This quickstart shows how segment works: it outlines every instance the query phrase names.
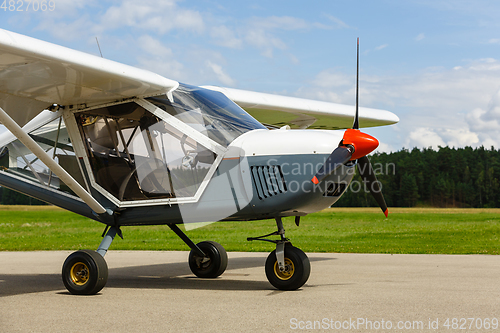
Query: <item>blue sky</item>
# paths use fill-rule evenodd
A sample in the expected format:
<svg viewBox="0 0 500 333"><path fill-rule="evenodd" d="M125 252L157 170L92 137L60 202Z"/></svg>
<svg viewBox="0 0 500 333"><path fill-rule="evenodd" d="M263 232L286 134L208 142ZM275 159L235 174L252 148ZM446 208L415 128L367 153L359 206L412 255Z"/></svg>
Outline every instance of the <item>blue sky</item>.
<svg viewBox="0 0 500 333"><path fill-rule="evenodd" d="M105 1L53 0L54 11L35 11L25 3L16 13L6 8L0 9L0 27L90 53L99 54L94 37L98 37L104 57L156 72L169 78L192 84L210 84L350 104L354 104L356 37L361 40L360 81L360 105L393 111L402 119L398 125L365 130L381 141L380 151L394 151L402 148L450 146L480 146L500 148L500 61L500 2L483 0L465 1L414 0L358 1L243 1L181 0L151 1L147 0Z"/></svg>

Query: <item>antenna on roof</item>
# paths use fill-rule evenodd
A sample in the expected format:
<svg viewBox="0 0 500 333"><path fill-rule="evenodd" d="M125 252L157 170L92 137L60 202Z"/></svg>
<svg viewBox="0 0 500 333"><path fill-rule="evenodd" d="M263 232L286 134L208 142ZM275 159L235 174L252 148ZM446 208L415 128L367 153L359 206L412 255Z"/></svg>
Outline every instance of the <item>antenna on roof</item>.
<svg viewBox="0 0 500 333"><path fill-rule="evenodd" d="M100 46L98 40L97 36L96 38L95 36L97 44L101 57L102 59L103 57Z"/></svg>

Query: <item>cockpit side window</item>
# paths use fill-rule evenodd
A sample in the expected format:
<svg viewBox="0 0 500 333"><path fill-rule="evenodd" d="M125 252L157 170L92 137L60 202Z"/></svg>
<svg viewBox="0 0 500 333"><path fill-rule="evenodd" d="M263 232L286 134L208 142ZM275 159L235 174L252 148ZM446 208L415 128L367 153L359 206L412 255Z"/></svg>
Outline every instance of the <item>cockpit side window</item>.
<svg viewBox="0 0 500 333"><path fill-rule="evenodd" d="M76 114L76 118L87 153L94 178L97 184L120 201L125 201L180 198L193 197L196 193L216 158L215 153L135 103L131 102L123 104L86 111ZM196 119L196 114L191 115Z"/></svg>

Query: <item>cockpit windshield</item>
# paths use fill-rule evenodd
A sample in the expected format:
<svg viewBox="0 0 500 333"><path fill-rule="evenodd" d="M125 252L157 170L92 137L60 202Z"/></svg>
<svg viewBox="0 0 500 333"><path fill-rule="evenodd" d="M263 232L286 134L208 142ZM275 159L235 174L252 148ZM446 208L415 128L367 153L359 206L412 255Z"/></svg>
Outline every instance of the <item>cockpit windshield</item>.
<svg viewBox="0 0 500 333"><path fill-rule="evenodd" d="M198 87L185 85L181 84L172 94L171 99L165 95L147 98L150 102L225 147L229 145L232 141L242 134L255 129L266 129L266 127L259 122L223 94L221 93Z"/></svg>

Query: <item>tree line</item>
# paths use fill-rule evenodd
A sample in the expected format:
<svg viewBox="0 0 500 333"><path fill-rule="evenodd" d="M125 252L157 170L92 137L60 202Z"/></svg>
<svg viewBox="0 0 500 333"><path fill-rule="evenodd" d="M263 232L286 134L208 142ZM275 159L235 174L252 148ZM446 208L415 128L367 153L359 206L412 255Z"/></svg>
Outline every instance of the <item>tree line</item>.
<svg viewBox="0 0 500 333"><path fill-rule="evenodd" d="M0 188L0 203L3 205L46 205L46 203L42 201L36 199L20 193L4 187Z"/></svg>
<svg viewBox="0 0 500 333"><path fill-rule="evenodd" d="M369 157L380 182L385 199L389 207L409 207L418 206L476 208L487 208L500 207L500 150L468 147L462 148L439 147L437 151L430 148L420 150L416 147L412 150L405 149L390 153L377 153ZM335 205L349 207L359 207L378 206L369 193L362 191L355 191L356 182L361 182L361 178L356 174L350 187Z"/></svg>

